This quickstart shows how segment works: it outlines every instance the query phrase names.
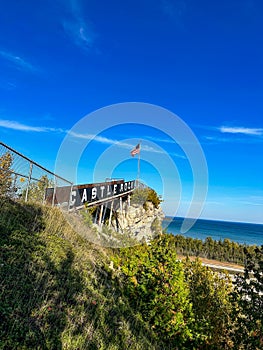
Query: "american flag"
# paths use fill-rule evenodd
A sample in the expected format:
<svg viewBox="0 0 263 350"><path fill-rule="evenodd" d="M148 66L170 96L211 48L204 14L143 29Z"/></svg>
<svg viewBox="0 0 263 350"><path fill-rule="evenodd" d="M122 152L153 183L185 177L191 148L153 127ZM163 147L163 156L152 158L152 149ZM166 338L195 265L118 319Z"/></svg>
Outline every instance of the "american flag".
<svg viewBox="0 0 263 350"><path fill-rule="evenodd" d="M135 148L130 151L132 152L130 152L132 157L136 156L135 155L140 153L140 144L141 143L137 144Z"/></svg>

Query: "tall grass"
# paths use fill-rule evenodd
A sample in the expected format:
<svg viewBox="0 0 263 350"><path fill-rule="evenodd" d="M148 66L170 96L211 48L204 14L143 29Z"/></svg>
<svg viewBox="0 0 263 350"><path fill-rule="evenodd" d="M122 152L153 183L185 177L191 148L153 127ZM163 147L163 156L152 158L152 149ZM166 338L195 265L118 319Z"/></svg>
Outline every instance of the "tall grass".
<svg viewBox="0 0 263 350"><path fill-rule="evenodd" d="M77 234L66 221L60 210L31 204L22 204L1 198L0 205L0 349L103 349L107 350L134 349L162 349L162 345L158 342L148 324L142 320L142 315L131 307L124 293L116 271L115 276L109 267L111 250L94 245Z"/></svg>

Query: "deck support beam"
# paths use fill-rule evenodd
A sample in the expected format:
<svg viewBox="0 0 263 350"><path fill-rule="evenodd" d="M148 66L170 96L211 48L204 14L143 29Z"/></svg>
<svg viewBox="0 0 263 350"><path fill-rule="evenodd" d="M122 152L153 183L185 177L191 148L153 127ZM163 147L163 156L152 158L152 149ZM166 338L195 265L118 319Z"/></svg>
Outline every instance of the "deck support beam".
<svg viewBox="0 0 263 350"><path fill-rule="evenodd" d="M111 226L112 214L114 202L114 200L111 201L110 213L108 225L110 227Z"/></svg>
<svg viewBox="0 0 263 350"><path fill-rule="evenodd" d="M103 204L101 204L100 209L99 217L99 221L98 225L101 226L102 224L102 220L103 208L104 208Z"/></svg>

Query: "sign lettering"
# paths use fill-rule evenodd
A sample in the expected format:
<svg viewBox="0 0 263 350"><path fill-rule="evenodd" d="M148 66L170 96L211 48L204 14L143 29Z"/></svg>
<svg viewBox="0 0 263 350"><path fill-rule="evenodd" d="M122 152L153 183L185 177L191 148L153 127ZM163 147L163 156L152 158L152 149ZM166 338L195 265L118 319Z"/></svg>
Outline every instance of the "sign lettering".
<svg viewBox="0 0 263 350"><path fill-rule="evenodd" d="M79 185L74 186L70 194L70 187L57 187L56 190L55 203L61 203L65 202L70 201L70 208L75 207L82 206L85 202L90 203L105 200L114 196L122 195L134 189L135 185L135 180L126 182L119 180L121 181L115 181L97 184ZM46 191L46 201L51 203L52 201L54 188L48 188Z"/></svg>

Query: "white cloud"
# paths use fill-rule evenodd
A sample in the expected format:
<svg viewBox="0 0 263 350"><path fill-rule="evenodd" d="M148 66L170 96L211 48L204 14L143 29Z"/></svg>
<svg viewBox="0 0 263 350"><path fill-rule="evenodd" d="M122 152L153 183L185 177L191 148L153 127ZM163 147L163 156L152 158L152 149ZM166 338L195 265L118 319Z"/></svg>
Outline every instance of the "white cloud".
<svg viewBox="0 0 263 350"><path fill-rule="evenodd" d="M43 132L58 131L62 131L59 129L57 129L45 127L31 126L20 123L15 121L0 119L0 127L19 131L34 132Z"/></svg>
<svg viewBox="0 0 263 350"><path fill-rule="evenodd" d="M158 142L173 144L176 143L173 139L165 138L161 138L149 136L146 137L146 138L153 141Z"/></svg>
<svg viewBox="0 0 263 350"><path fill-rule="evenodd" d="M70 7L70 14L72 19L63 21L63 26L66 33L71 39L74 43L76 45L80 47L85 50L87 50L91 48L93 44L94 38L94 33L87 24L85 20L78 1L77 0L73 0L69 3Z"/></svg>
<svg viewBox="0 0 263 350"><path fill-rule="evenodd" d="M65 32L67 33L76 45L84 49L89 49L91 48L93 43L93 39L91 34L87 26L82 20L78 19L74 20L76 21L65 21L63 24Z"/></svg>
<svg viewBox="0 0 263 350"><path fill-rule="evenodd" d="M69 131L69 134L74 137L88 140L92 140L105 144L114 145L114 144L119 146L119 147L131 150L135 147L135 143L128 143L108 138L96 135L90 134L85 134ZM185 157L186 156L175 153L171 153L163 151L163 150L152 147L151 146L142 144L141 146L141 150L147 152L149 152L161 154L168 153L172 156L183 159L185 159Z"/></svg>
<svg viewBox="0 0 263 350"><path fill-rule="evenodd" d="M263 196L261 195L252 195L245 198L242 200L240 201L244 204L252 205L257 206L261 206L263 209Z"/></svg>
<svg viewBox="0 0 263 350"><path fill-rule="evenodd" d="M16 83L8 81L0 80L0 88L6 90L10 91L11 90L16 89L17 86Z"/></svg>
<svg viewBox="0 0 263 350"><path fill-rule="evenodd" d="M77 138L89 140L92 140L97 141L101 143L108 144L114 144L118 142L119 141L115 140L100 136L92 134L85 134L79 133L72 131L69 130L68 133L69 134L74 137Z"/></svg>
<svg viewBox="0 0 263 350"><path fill-rule="evenodd" d="M240 134L250 135L261 136L263 135L263 128L255 128L237 127L233 127L221 126L219 129L219 131L223 133Z"/></svg>
<svg viewBox="0 0 263 350"><path fill-rule="evenodd" d="M13 53L7 51L1 50L0 51L0 56L6 60L12 63L17 69L32 72L36 72L38 69L30 63L21 57L13 54Z"/></svg>
<svg viewBox="0 0 263 350"><path fill-rule="evenodd" d="M262 208L263 204L262 203L258 203L246 201L241 202L241 203L246 205L261 206Z"/></svg>
<svg viewBox="0 0 263 350"><path fill-rule="evenodd" d="M161 0L161 8L164 13L172 18L178 20L180 25L181 23L181 19L184 14L185 14L186 10L186 2L183 0L174 1L168 0Z"/></svg>
<svg viewBox="0 0 263 350"><path fill-rule="evenodd" d="M53 128L42 126L32 126L24 124L14 121L4 119L0 119L0 127L19 131L30 132L40 132L38 133L48 132L67 133L75 138L88 140L93 141L91 140L98 142L102 144L112 145L116 145L120 147L126 149L131 150L136 146L136 142L132 143L124 142L98 135L91 134L79 133L69 130L64 130L60 128ZM177 157L178 158L185 159L185 156L180 154L174 153L166 152L161 149L155 148L146 144L141 144L141 150L145 152L149 152L161 154L167 153L171 156Z"/></svg>
<svg viewBox="0 0 263 350"><path fill-rule="evenodd" d="M134 147L136 145L128 143L105 137L97 135L91 134L85 134L69 131L69 134L74 137L82 139L91 140L93 140L103 144L107 144L112 145L116 144L121 147L124 148L132 150ZM144 146L140 149L144 150L148 150L149 149Z"/></svg>

